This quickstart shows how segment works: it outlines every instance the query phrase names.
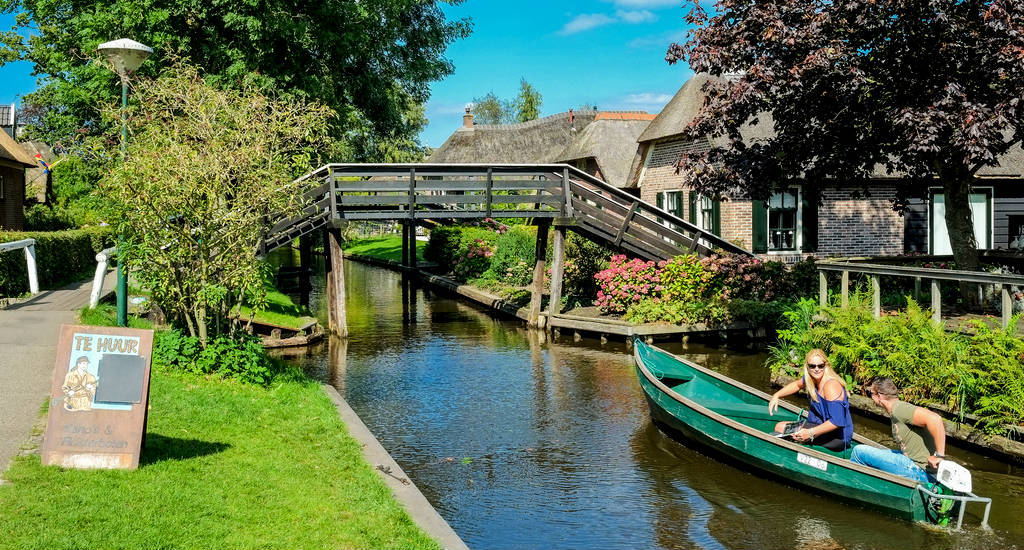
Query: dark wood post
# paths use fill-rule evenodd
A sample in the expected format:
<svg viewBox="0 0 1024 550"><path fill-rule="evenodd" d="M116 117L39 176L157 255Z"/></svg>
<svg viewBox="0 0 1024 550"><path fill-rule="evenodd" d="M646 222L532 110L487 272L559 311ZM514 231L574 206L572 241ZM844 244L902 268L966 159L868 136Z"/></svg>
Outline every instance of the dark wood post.
<svg viewBox="0 0 1024 550"><path fill-rule="evenodd" d="M299 279L299 299L300 305L308 306L311 287L311 276L314 263L312 259L312 235L306 234L299 237L299 262L300 266Z"/></svg>
<svg viewBox="0 0 1024 550"><path fill-rule="evenodd" d="M409 260L409 224L402 220L402 266L407 267L410 265Z"/></svg>
<svg viewBox="0 0 1024 550"><path fill-rule="evenodd" d="M548 324L549 329L553 316L561 311L561 305L562 289L564 273L564 261L566 230L564 226L555 226L554 231L552 268L550 290Z"/></svg>
<svg viewBox="0 0 1024 550"><path fill-rule="evenodd" d="M345 305L345 285L344 276L343 253L340 243L341 239L340 230L336 228L326 230L328 269L327 275L328 315L329 323L328 330L339 337L347 337L347 319Z"/></svg>
<svg viewBox="0 0 1024 550"><path fill-rule="evenodd" d="M409 255L409 266L415 269L417 266L417 256L416 252L417 248L417 242L416 237L417 227L414 222L409 222L409 227L410 233L408 257Z"/></svg>
<svg viewBox="0 0 1024 550"><path fill-rule="evenodd" d="M536 255L533 283L533 290L531 298L528 320L528 325L537 328L542 304L542 299L544 288L545 264L545 260L548 230L550 226L550 220L542 220L537 222L537 234L535 251Z"/></svg>

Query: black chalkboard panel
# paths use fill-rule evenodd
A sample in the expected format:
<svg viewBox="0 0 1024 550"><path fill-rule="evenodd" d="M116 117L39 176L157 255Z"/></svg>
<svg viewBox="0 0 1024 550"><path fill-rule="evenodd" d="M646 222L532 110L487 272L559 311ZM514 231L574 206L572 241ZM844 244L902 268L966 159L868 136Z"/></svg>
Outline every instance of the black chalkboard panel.
<svg viewBox="0 0 1024 550"><path fill-rule="evenodd" d="M142 392L144 380L145 359L138 355L104 354L99 363L97 377L98 381L95 398L95 402L118 403L140 403L142 399Z"/></svg>

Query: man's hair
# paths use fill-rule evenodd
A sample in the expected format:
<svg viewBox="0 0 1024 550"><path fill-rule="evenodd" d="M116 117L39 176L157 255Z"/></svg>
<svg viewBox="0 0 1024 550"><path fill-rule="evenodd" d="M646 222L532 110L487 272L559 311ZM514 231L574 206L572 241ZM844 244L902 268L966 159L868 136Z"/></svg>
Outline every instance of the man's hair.
<svg viewBox="0 0 1024 550"><path fill-rule="evenodd" d="M897 387L891 378L887 377L874 377L869 383L867 387L872 390L873 393L890 397L897 397L899 392Z"/></svg>

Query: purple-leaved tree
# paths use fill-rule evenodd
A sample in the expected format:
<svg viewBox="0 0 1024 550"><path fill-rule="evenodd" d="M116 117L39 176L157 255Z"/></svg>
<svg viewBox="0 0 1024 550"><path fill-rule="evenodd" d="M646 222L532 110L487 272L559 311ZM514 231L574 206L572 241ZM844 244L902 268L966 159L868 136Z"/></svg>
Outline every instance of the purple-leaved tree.
<svg viewBox="0 0 1024 550"><path fill-rule="evenodd" d="M978 269L978 256L968 199L975 173L1022 140L1024 130L1024 0L781 0L774 2L719 0L710 11L696 3L685 19L692 26L684 43L671 45L665 59L670 63L684 61L693 71L732 76L709 82L705 107L685 130L686 137L717 136L721 145L706 153L685 154L678 163L689 184L704 194L723 195L739 188L755 198L766 198L773 186L799 177L806 186L864 181L879 170L903 180L895 208L905 207L906 199L929 185L942 185L946 199L946 222L956 263L963 269ZM744 143L739 130L750 123L771 124L774 130L763 140Z"/></svg>

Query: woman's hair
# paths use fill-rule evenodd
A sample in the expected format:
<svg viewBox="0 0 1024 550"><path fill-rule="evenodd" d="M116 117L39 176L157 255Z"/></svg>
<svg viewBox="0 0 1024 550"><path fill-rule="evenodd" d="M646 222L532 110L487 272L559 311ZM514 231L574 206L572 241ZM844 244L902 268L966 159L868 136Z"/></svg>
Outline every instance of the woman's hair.
<svg viewBox="0 0 1024 550"><path fill-rule="evenodd" d="M832 378L836 379L846 391L846 383L834 370L825 352L820 349L816 348L811 350L806 354L803 369L803 379L806 390L813 401L817 402L818 398L816 386L814 380L809 374L807 367L807 363L814 357L818 357L825 365L825 371L823 374L823 381Z"/></svg>

